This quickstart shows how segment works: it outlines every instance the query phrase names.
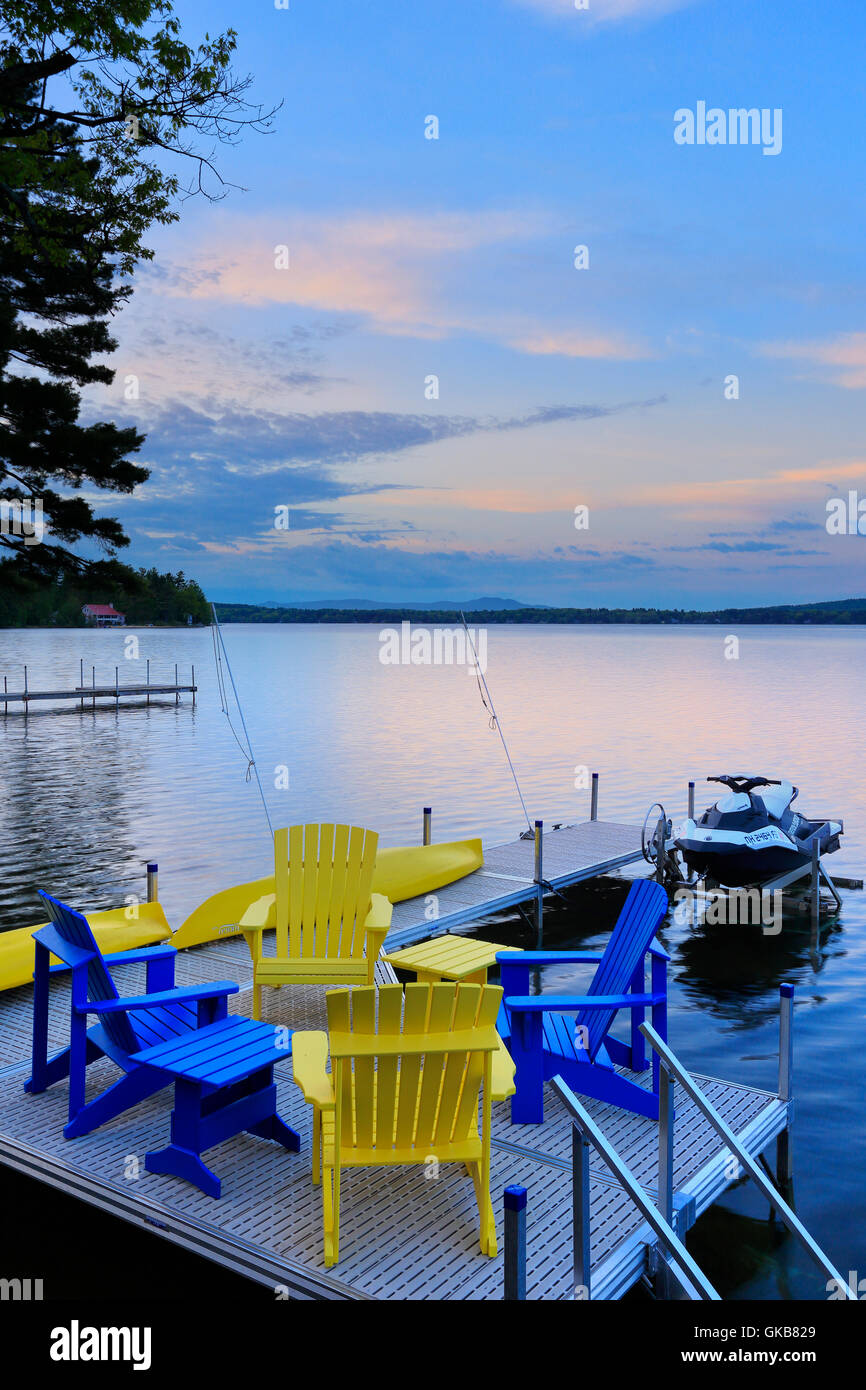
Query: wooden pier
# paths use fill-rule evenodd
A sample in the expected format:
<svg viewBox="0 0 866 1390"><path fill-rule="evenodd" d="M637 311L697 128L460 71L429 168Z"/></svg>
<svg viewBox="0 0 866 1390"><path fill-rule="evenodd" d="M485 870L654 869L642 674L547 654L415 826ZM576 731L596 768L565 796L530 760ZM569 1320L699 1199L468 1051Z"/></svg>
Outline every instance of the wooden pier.
<svg viewBox="0 0 866 1390"><path fill-rule="evenodd" d="M119 679L119 666L115 666L115 679L113 683L97 683L93 667L91 684L85 684L82 659L79 684L71 688L48 690L34 690L29 686L28 668L24 665L22 689L9 690L7 675L3 680L3 691L0 695L4 716L9 714L9 704L21 704L26 715L32 702L47 702L76 701L81 710L97 708L97 700L109 699L119 708L121 699L131 697L144 700L149 705L153 696L174 695L176 704L180 703L180 694L191 693L193 706L198 688L195 681L195 670L192 666L189 683L179 683L177 665L174 667L174 682L150 682L150 659L146 663L146 683L122 685Z"/></svg>

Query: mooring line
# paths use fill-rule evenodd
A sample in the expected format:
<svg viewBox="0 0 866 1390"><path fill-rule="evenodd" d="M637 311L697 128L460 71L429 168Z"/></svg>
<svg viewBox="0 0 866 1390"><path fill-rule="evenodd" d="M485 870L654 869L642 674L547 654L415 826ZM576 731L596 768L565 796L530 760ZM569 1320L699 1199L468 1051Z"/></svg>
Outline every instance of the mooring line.
<svg viewBox="0 0 866 1390"><path fill-rule="evenodd" d="M251 770L254 774L258 786L272 841L274 832L257 765L225 644L216 609L216 605L212 603L215 631L218 642L214 643L218 682L222 707L231 731L248 762L247 781ZM227 669L246 742L246 749L242 744L232 724L221 670L220 649Z"/></svg>
<svg viewBox="0 0 866 1390"><path fill-rule="evenodd" d="M468 641L472 649L477 683L482 702L490 715L490 727L495 729L499 735L530 833L535 834L515 770L484 674L481 669L476 649L462 609L460 615Z"/></svg>

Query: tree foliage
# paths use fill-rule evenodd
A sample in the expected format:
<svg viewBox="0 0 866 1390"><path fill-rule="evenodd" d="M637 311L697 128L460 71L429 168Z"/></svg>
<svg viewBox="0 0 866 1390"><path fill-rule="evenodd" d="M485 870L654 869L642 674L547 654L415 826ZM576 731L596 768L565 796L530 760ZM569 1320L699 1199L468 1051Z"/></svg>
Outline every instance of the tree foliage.
<svg viewBox="0 0 866 1390"><path fill-rule="evenodd" d="M246 101L250 79L236 77L229 66L236 41L234 30L189 46L167 0L0 0L0 498L10 505L40 506L47 537L38 543L4 517L0 545L12 553L24 579L80 574L97 560L99 549L111 556L129 541L118 519L96 515L94 492L131 493L149 474L129 457L139 451L144 436L109 422L81 422L81 390L111 383L115 374L106 361L116 345L108 326L129 296L134 268L153 254L141 241L149 226L176 219L178 197L201 191L213 198L226 191L213 159L215 145L234 142L245 125L267 130L272 114ZM83 540L95 554L83 555L70 549Z"/></svg>
<svg viewBox="0 0 866 1390"><path fill-rule="evenodd" d="M194 625L209 624L211 619L210 607L199 585L182 573L160 573L156 568L135 570L115 562L102 562L83 574L62 573L47 582L22 574L20 567L7 560L0 568L0 627L84 627L86 622L81 609L88 603L108 603L124 614L128 625L183 625L191 615Z"/></svg>

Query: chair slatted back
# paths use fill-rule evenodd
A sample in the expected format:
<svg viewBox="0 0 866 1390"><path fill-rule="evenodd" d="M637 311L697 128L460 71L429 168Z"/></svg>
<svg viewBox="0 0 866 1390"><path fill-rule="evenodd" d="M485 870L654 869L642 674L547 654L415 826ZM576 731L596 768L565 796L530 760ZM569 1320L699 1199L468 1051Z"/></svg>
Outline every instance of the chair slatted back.
<svg viewBox="0 0 866 1390"><path fill-rule="evenodd" d="M406 1050L334 1058L337 1103L340 1107L340 1149L416 1150L421 1160L433 1155L446 1160L449 1145L463 1143L477 1133L478 1105L488 1054L464 1045L453 1051L424 1052L424 1035L470 1032L493 1029L503 992L499 986L444 983L389 984L327 993L329 1032L406 1039Z"/></svg>
<svg viewBox="0 0 866 1390"><path fill-rule="evenodd" d="M633 974L642 961L668 908L668 898L664 888L653 880L638 880L632 884L587 994L616 995L627 991ZM575 1027L586 1031L577 1035L587 1038L586 1050L590 1059L594 1059L617 1011L612 1009L586 1010L577 1015Z"/></svg>
<svg viewBox="0 0 866 1390"><path fill-rule="evenodd" d="M88 999L104 1001L120 998L112 980L90 926L83 915L46 893L39 891L60 942L52 940L51 947L54 954L63 959L61 948L64 942L90 955L86 968ZM128 1052L136 1051L139 1045L127 1014L121 1012L102 1016L101 1022L106 1032L116 1046Z"/></svg>
<svg viewBox="0 0 866 1390"><path fill-rule="evenodd" d="M361 828L330 824L310 824L279 829L275 833L275 892L276 956L286 959L321 958L361 959L364 954L365 936L364 925L371 905L372 883L378 844L378 833Z"/></svg>

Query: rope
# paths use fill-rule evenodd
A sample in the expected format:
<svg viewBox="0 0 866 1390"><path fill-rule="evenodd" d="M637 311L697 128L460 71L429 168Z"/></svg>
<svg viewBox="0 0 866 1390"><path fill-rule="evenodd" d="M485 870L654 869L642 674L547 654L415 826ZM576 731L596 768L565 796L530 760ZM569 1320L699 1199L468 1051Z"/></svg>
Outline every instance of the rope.
<svg viewBox="0 0 866 1390"><path fill-rule="evenodd" d="M272 840L274 833L269 812L241 705L218 618L215 604L211 604L214 621L212 632L218 686L222 711L238 746L247 761L245 781L250 783L251 775L255 776ZM245 741L245 746L234 727L230 716L228 695L222 668L223 658L225 664L240 719Z"/></svg>
<svg viewBox="0 0 866 1390"><path fill-rule="evenodd" d="M489 714L489 728L496 731L499 735L530 833L534 835L534 830L498 717L495 710L488 686L480 665L474 643L464 615L461 610L460 615L468 641L473 653L476 682L482 703Z"/></svg>

